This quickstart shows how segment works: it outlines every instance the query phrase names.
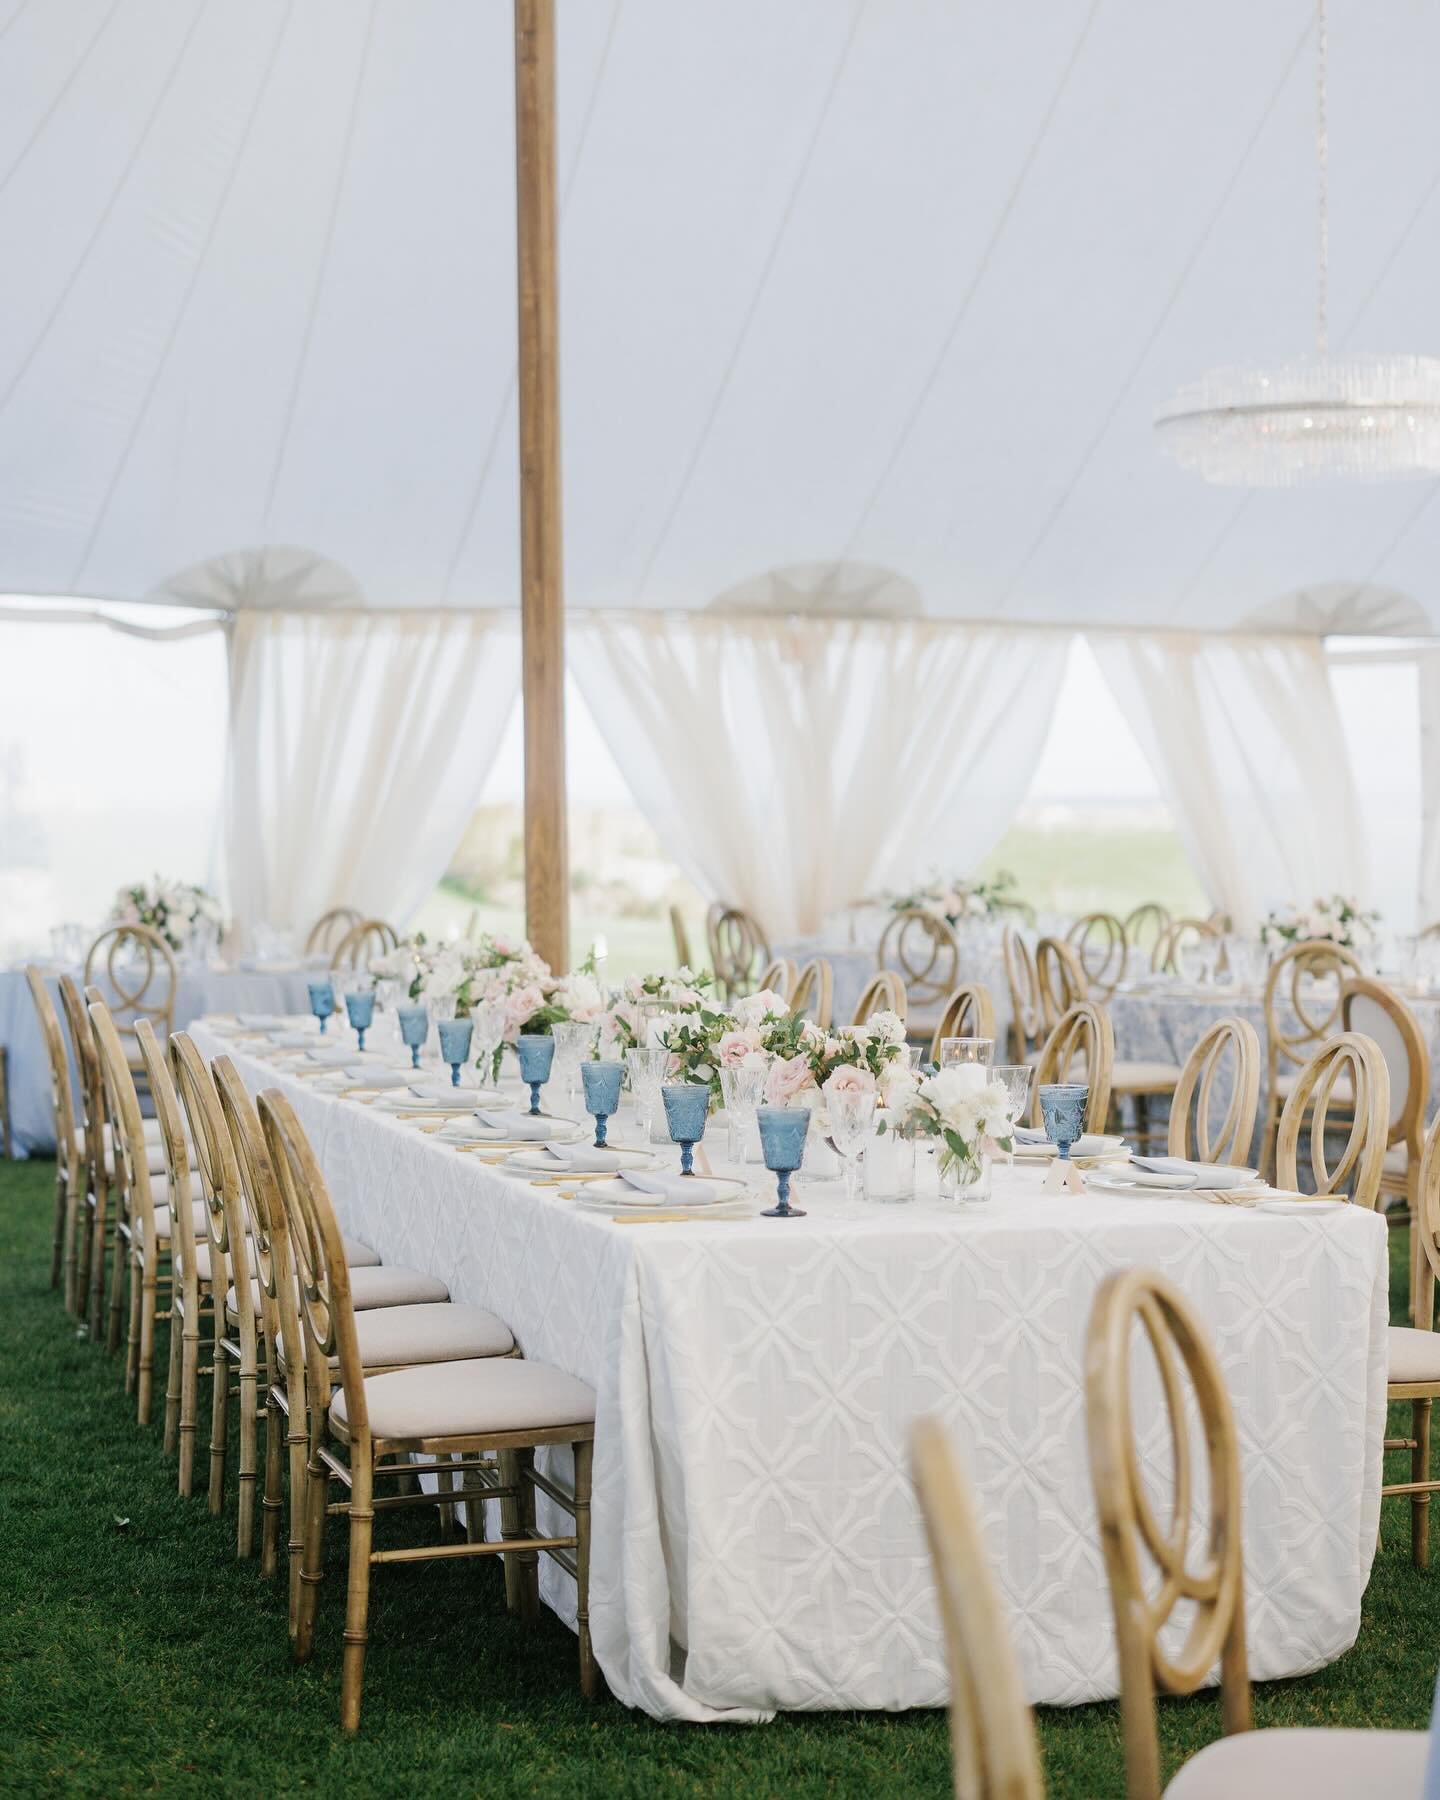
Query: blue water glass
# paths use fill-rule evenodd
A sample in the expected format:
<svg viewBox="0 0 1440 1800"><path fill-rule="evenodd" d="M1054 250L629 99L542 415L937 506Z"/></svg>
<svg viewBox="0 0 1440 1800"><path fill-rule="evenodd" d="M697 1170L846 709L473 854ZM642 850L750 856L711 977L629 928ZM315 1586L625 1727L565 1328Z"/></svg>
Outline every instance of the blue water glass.
<svg viewBox="0 0 1440 1800"><path fill-rule="evenodd" d="M709 1083L682 1083L663 1083L661 1091L667 1125L672 1140L681 1146L681 1175L693 1175L693 1147L703 1138L710 1100Z"/></svg>
<svg viewBox="0 0 1440 1800"><path fill-rule="evenodd" d="M451 1066L453 1086L459 1086L461 1069L469 1057L474 1029L473 1020L467 1016L436 1021L442 1059Z"/></svg>
<svg viewBox="0 0 1440 1800"><path fill-rule="evenodd" d="M1043 1084L1038 1089L1042 1118L1047 1137L1057 1146L1061 1160L1069 1160L1071 1146L1083 1135L1084 1119L1089 1097L1088 1085L1071 1083Z"/></svg>
<svg viewBox="0 0 1440 1800"><path fill-rule="evenodd" d="M618 1108L624 1066L619 1060L588 1060L581 1063L581 1080L586 1110L595 1120L594 1148L605 1148L608 1119Z"/></svg>
<svg viewBox="0 0 1440 1800"><path fill-rule="evenodd" d="M809 1108L759 1107L756 1114L763 1157L766 1167L777 1175L777 1205L761 1214L767 1217L806 1217L803 1210L789 1205L790 1176L801 1167L811 1117Z"/></svg>
<svg viewBox="0 0 1440 1800"><path fill-rule="evenodd" d="M313 1014L318 1018L321 1035L326 1032L328 1021L335 1011L335 1000L333 984L329 979L311 981L307 983L310 1007Z"/></svg>
<svg viewBox="0 0 1440 1800"><path fill-rule="evenodd" d="M539 1115L541 1111L539 1100L540 1089L550 1076L555 1054L555 1040L550 1034L520 1034L516 1044L521 1079L529 1085L531 1098L529 1111L533 1115Z"/></svg>
<svg viewBox="0 0 1440 1800"><path fill-rule="evenodd" d="M428 1036L429 1020L428 1010L425 1004L402 1004L396 1009L402 1040L412 1053L412 1067L419 1068L422 1049Z"/></svg>
<svg viewBox="0 0 1440 1800"><path fill-rule="evenodd" d="M350 1024L357 1034L357 1049L363 1053L365 1034L373 1020L376 1001L374 990L349 992L345 996L345 1005Z"/></svg>

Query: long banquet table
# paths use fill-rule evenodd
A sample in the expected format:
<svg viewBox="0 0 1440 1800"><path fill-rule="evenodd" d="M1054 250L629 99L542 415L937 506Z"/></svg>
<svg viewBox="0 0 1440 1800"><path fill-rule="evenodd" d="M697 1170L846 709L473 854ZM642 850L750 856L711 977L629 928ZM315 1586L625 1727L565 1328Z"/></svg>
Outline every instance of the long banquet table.
<svg viewBox="0 0 1440 1800"><path fill-rule="evenodd" d="M656 1717L760 1722L779 1709L938 1707L947 1698L943 1645L922 1529L907 1470L907 1431L920 1414L939 1413L955 1434L971 1474L1031 1700L1071 1705L1117 1692L1112 1624L1088 1476L1082 1396L1083 1335L1097 1284L1108 1270L1137 1261L1166 1271L1198 1307L1219 1349L1241 1436L1250 1670L1257 1679L1293 1675L1330 1662L1354 1641L1376 1541L1385 1397L1387 1266L1384 1222L1360 1208L1268 1214L1182 1198L1050 1197L1034 1168L997 1169L994 1201L955 1212L931 1199L889 1209L846 1202L830 1184L803 1187L807 1219L621 1225L460 1152L407 1121L333 1094L203 1023L193 1029L202 1053L230 1052L251 1090L283 1086L315 1144L344 1223L383 1254L444 1277L454 1298L499 1311L526 1353L593 1384L598 1394L591 1619L596 1654L613 1693ZM1146 1467L1166 1467L1161 1414L1140 1386ZM573 1587L552 1569L542 1591L555 1610L573 1620Z"/></svg>

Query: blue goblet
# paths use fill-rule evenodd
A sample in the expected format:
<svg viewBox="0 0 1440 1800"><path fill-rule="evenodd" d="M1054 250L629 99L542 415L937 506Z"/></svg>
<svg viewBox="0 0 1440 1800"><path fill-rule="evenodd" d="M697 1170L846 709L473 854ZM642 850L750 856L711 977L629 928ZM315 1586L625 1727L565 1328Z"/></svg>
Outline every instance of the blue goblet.
<svg viewBox="0 0 1440 1800"><path fill-rule="evenodd" d="M325 1034L328 1022L335 1010L335 1000L333 983L328 979L311 981L307 983L311 1012L318 1018L321 1036Z"/></svg>
<svg viewBox="0 0 1440 1800"><path fill-rule="evenodd" d="M1058 1083L1041 1085L1038 1089L1042 1118L1047 1137L1058 1147L1060 1161L1068 1161L1072 1145L1083 1135L1084 1118L1089 1096L1088 1084Z"/></svg>
<svg viewBox="0 0 1440 1800"><path fill-rule="evenodd" d="M437 1021L442 1060L451 1066L452 1085L459 1086L461 1068L468 1059L473 1035L473 1022L469 1016Z"/></svg>
<svg viewBox="0 0 1440 1800"><path fill-rule="evenodd" d="M761 1216L786 1218L806 1216L804 1210L789 1205L790 1176L801 1167L811 1116L808 1108L759 1107L756 1113L763 1157L766 1167L777 1175L777 1206L765 1211Z"/></svg>
<svg viewBox="0 0 1440 1800"><path fill-rule="evenodd" d="M588 1060L581 1064L581 1080L586 1110L595 1120L594 1148L605 1148L608 1119L618 1108L624 1066L619 1060Z"/></svg>
<svg viewBox="0 0 1440 1800"><path fill-rule="evenodd" d="M422 1004L404 1004L396 1009L402 1040L412 1053L412 1068L420 1067L420 1055L428 1035L429 1023L428 1008Z"/></svg>
<svg viewBox="0 0 1440 1800"><path fill-rule="evenodd" d="M550 1034L522 1033L518 1037L516 1046L521 1078L530 1088L531 1101L529 1111L531 1115L538 1115L542 1112L539 1101L540 1089L550 1076L555 1054L555 1040Z"/></svg>
<svg viewBox="0 0 1440 1800"><path fill-rule="evenodd" d="M710 1100L710 1090L707 1083L682 1083L663 1084L661 1090L667 1126L672 1140L681 1146L681 1176L693 1176L693 1146L703 1138Z"/></svg>
<svg viewBox="0 0 1440 1800"><path fill-rule="evenodd" d="M374 989L366 991L355 991L345 994L345 1005L350 1024L357 1034L357 1050L363 1053L365 1034L373 1020L376 1001Z"/></svg>

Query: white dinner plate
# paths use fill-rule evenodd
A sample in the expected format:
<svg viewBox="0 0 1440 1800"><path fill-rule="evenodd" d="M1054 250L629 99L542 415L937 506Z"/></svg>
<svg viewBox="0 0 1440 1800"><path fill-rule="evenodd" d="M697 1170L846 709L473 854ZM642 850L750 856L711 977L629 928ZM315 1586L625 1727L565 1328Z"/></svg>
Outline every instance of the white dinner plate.
<svg viewBox="0 0 1440 1800"><path fill-rule="evenodd" d="M693 1210L699 1215L721 1206L732 1206L748 1194L749 1184L742 1179L704 1176L696 1178L697 1182L723 1191L722 1199L699 1204L672 1199L664 1195L644 1195L617 1178L591 1181L584 1184L584 1199L617 1210L644 1212L648 1211Z"/></svg>
<svg viewBox="0 0 1440 1800"><path fill-rule="evenodd" d="M516 1141L512 1135L485 1127L474 1119L457 1119L448 1120L437 1135L443 1141L452 1143L513 1145ZM573 1142L583 1135L581 1127L573 1122L554 1120L547 1134L548 1139L561 1143Z"/></svg>
<svg viewBox="0 0 1440 1800"><path fill-rule="evenodd" d="M457 1090L454 1098L421 1098L405 1092L383 1092L371 1103L376 1110L405 1114L469 1113L472 1105L464 1090Z"/></svg>
<svg viewBox="0 0 1440 1800"><path fill-rule="evenodd" d="M1299 1214L1334 1211L1349 1206L1351 1202L1335 1198L1297 1199L1276 1197L1267 1199L1259 1198L1249 1203L1248 1210Z"/></svg>
<svg viewBox="0 0 1440 1800"><path fill-rule="evenodd" d="M743 1192L735 1198L707 1205L684 1208L662 1205L651 1207L637 1207L596 1196L595 1190L605 1184L592 1182L578 1187L574 1202L578 1210L613 1219L620 1217L642 1218L648 1213L658 1213L673 1222L675 1213L684 1212L686 1223L692 1217L698 1221L757 1217L761 1207L755 1196Z"/></svg>
<svg viewBox="0 0 1440 1800"><path fill-rule="evenodd" d="M554 1158L545 1155L543 1150L525 1150L513 1151L503 1166L531 1173L547 1173L562 1178L570 1172ZM659 1159L653 1153L616 1147L614 1151L622 1168L649 1169L657 1166ZM557 1136L553 1141L571 1143L574 1138Z"/></svg>

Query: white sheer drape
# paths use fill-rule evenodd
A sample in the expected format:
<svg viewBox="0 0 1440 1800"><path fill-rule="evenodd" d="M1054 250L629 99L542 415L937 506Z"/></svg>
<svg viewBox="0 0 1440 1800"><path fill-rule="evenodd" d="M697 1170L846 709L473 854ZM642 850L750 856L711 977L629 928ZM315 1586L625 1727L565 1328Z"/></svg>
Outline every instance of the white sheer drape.
<svg viewBox="0 0 1440 1800"><path fill-rule="evenodd" d="M436 885L481 793L518 691L518 638L514 614L439 612L251 613L237 615L230 639L230 716L226 832L229 890L236 919L303 932L328 906L344 903L401 925Z"/></svg>
<svg viewBox="0 0 1440 1800"><path fill-rule="evenodd" d="M1365 846L1357 797L1320 638L1096 633L1088 639L1171 803L1181 836L1210 898L1242 929L1252 928L1269 907L1336 891L1364 896Z"/></svg>
<svg viewBox="0 0 1440 1800"><path fill-rule="evenodd" d="M1022 801L1041 753L1071 634L934 621L606 612L576 618L570 625L570 665L632 791L663 845L706 894L746 907L775 942L817 929L826 915L884 884L938 867L970 870L995 845Z"/></svg>

